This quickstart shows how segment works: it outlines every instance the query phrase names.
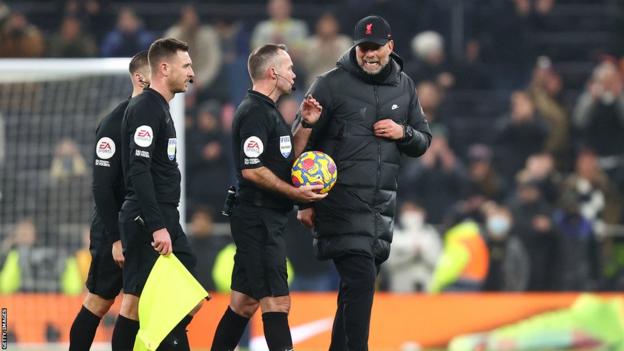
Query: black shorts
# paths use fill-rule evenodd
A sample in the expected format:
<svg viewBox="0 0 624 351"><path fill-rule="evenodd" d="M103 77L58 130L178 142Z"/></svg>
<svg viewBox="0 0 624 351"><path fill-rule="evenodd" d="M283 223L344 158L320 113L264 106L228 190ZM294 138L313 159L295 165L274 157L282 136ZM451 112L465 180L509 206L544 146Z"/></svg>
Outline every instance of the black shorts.
<svg viewBox="0 0 624 351"><path fill-rule="evenodd" d="M134 219L141 213L137 203L126 201L122 207L120 214L120 229L125 261L123 269L123 285L124 293L140 296L149 274L159 255L151 245L153 238L152 233L148 233L144 225ZM186 236L179 223L179 213L175 205L159 204L165 225L171 237L174 254L191 273L195 275L196 258L191 249Z"/></svg>
<svg viewBox="0 0 624 351"><path fill-rule="evenodd" d="M119 293L122 287L122 269L114 262L112 254L112 243L105 230L102 220L96 216L92 223L90 231L90 245L89 249L92 257L86 283L86 286L89 292L107 300L114 299Z"/></svg>
<svg viewBox="0 0 624 351"><path fill-rule="evenodd" d="M286 258L286 248L284 234L288 212L238 203L234 208L230 219L232 236L237 248L234 260L231 289L252 297L257 300L270 296L284 296L289 294L287 279Z"/></svg>

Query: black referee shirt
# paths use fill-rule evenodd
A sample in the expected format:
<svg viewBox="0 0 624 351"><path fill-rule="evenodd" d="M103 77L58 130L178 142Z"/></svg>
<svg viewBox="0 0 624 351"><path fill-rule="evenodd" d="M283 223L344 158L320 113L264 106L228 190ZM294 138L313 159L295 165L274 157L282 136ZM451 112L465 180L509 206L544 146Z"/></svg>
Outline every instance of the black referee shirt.
<svg viewBox="0 0 624 351"><path fill-rule="evenodd" d="M118 213L124 200L125 188L121 164L121 133L120 129L125 110L129 103L130 99L122 102L109 114L102 120L96 130L96 140L94 161L92 190L95 203L95 209L93 223L102 222L112 243L120 239L118 220Z"/></svg>
<svg viewBox="0 0 624 351"><path fill-rule="evenodd" d="M258 168L264 166L273 172L277 177L290 184L291 180L291 168L294 161L294 152L292 144L293 138L290 128L276 107L275 103L268 97L250 89L245 98L238 107L233 120L233 128L232 145L239 189L238 200L246 203L266 207L285 210L292 210L293 203L290 199L278 193L261 189L252 182L242 177L242 169Z"/></svg>
<svg viewBox="0 0 624 351"><path fill-rule="evenodd" d="M147 230L151 232L165 227L158 203L179 205L180 196L180 186L181 176L176 158L177 144L175 127L169 111L169 105L163 96L153 89L147 88L143 93L132 99L126 110L122 124L122 157L125 182L127 189L126 200L137 203L140 208Z"/></svg>

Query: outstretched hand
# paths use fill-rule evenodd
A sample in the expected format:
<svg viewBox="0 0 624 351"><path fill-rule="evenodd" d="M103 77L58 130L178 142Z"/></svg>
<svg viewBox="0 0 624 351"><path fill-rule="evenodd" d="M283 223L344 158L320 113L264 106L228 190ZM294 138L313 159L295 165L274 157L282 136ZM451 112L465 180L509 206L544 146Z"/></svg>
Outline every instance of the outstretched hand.
<svg viewBox="0 0 624 351"><path fill-rule="evenodd" d="M308 124L312 125L316 123L320 117L322 112L323 107L321 105L312 95L307 95L301 104L300 108L302 119Z"/></svg>

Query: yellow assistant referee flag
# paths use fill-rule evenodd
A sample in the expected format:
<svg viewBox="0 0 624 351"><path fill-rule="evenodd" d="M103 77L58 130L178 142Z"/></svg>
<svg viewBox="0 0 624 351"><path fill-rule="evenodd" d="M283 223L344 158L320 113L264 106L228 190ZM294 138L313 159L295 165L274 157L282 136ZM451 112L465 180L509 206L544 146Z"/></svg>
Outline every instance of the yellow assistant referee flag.
<svg viewBox="0 0 624 351"><path fill-rule="evenodd" d="M168 256L160 255L153 267L147 280L139 300L139 319L140 327L135 340L134 351L148 351L155 350L174 327L203 299L209 295L206 291L173 253Z"/></svg>

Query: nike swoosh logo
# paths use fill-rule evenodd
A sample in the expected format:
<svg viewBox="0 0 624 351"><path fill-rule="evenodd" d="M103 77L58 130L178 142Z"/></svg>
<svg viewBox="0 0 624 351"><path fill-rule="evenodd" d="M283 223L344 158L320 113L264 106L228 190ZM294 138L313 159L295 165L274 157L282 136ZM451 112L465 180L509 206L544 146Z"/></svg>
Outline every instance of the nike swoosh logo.
<svg viewBox="0 0 624 351"><path fill-rule="evenodd" d="M333 317L317 320L290 328L292 340L294 345L331 330L333 323ZM250 344L250 351L269 351L264 336L258 336L251 339Z"/></svg>

